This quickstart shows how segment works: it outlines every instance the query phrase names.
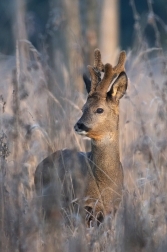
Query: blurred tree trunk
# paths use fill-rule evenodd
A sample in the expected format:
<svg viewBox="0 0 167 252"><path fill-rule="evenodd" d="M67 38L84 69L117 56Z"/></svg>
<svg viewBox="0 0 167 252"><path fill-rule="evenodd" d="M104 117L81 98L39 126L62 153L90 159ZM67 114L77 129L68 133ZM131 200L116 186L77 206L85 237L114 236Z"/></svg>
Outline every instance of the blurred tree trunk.
<svg viewBox="0 0 167 252"><path fill-rule="evenodd" d="M66 24L66 37L67 57L67 64L70 75L70 80L69 80L80 92L83 88L82 80L81 76L83 65L83 61L81 55L81 47L82 49L81 42L81 34L80 19L79 8L79 4L78 0L73 0L72 2L68 0L63 0L64 10L65 10Z"/></svg>
<svg viewBox="0 0 167 252"><path fill-rule="evenodd" d="M96 18L96 12L97 8L96 6L97 2L96 0L92 0L92 1L87 0L87 12L86 10L87 16L87 26L86 35L86 39L87 45L86 43L87 50L88 60L87 64L91 64L92 66L94 59L94 53L93 55L94 49L98 47L97 45L98 41L97 40L98 26Z"/></svg>
<svg viewBox="0 0 167 252"><path fill-rule="evenodd" d="M119 2L118 0L103 0L102 12L100 30L100 47L103 58L105 62L108 61L113 64L115 63L117 56L119 48L118 49L119 37L119 12L118 8Z"/></svg>
<svg viewBox="0 0 167 252"><path fill-rule="evenodd" d="M81 20L82 36L83 37L82 42L83 51L84 69L85 67L84 71L86 71L86 66L89 64L93 64L94 57L93 52L96 47L98 47L97 44L98 39L97 41L98 36L97 36L99 28L99 22L98 24L99 18L98 16L97 18L97 11L98 9L97 0L86 0L84 1L80 0L80 16Z"/></svg>
<svg viewBox="0 0 167 252"><path fill-rule="evenodd" d="M18 53L19 61L22 59L20 58L29 59L29 50L26 43L22 41L28 40L27 39L27 36L25 24L25 19L26 7L25 2L20 0L16 0L15 3L15 13L16 11L15 20L14 19L15 23L16 24L13 31L15 38L16 49L18 52L16 50L16 54ZM26 71L27 67L25 61L24 63L24 60L20 62L19 68L21 68L17 71L22 71L20 70ZM17 39L18 41L18 46L17 43ZM18 66L17 67L18 69Z"/></svg>

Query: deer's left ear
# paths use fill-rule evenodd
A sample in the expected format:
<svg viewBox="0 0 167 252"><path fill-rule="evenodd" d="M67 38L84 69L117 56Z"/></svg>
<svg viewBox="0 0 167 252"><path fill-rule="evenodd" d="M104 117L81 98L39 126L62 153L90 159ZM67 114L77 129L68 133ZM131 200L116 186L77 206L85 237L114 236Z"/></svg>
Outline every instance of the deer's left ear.
<svg viewBox="0 0 167 252"><path fill-rule="evenodd" d="M128 79L126 74L125 72L121 72L118 77L115 81L111 87L110 91L106 94L108 95L112 98L117 101L122 98L126 91L128 83Z"/></svg>
<svg viewBox="0 0 167 252"><path fill-rule="evenodd" d="M91 90L91 82L87 75L84 73L83 76L83 80L85 84L88 95Z"/></svg>

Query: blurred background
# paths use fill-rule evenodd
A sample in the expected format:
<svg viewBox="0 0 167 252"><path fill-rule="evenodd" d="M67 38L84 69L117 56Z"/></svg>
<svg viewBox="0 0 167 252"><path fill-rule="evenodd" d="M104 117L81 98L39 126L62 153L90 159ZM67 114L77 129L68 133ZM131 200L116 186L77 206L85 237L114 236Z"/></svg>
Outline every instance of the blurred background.
<svg viewBox="0 0 167 252"><path fill-rule="evenodd" d="M134 1L130 0L106 0L102 1L98 0L84 0L86 1L78 0L71 1L63 0L26 0L22 1L16 0L14 1L8 0L0 2L0 52L7 55L15 53L15 43L16 35L19 33L16 21L19 17L18 12L24 9L24 17L18 22L24 22L26 33L19 36L25 39L25 36L40 52L46 44L50 47L58 48L63 51L68 49L67 48L72 40L71 50L76 50L77 46L86 51L87 57L90 53L88 48L100 47L104 54L113 54L113 58L116 47L126 50L133 47L134 42L136 28L134 23L139 20L143 30L143 34L147 39L149 46L155 46L156 41L155 36L156 36L153 23L155 17L160 35L160 41L165 48L167 41L165 31L167 31L167 26L165 25L167 22L167 0L145 0L135 1L136 8L133 8ZM154 17L152 11L156 12ZM148 4L152 2L152 6ZM84 49L86 45L88 49Z"/></svg>
<svg viewBox="0 0 167 252"><path fill-rule="evenodd" d="M106 0L102 1L98 0L75 0L71 1L65 0L14 0L16 1L7 0L5 1L0 1L0 53L3 55L15 55L16 51L16 43L17 39L21 41L22 47L27 47L28 40L40 54L43 60L48 64L51 69L58 69L58 63L63 63L71 78L71 80L80 91L84 89L80 77L88 64L93 63L93 52L96 47L99 47L103 56L104 62L115 63L120 50L138 50L144 47L144 49L154 47L166 49L167 43L167 4L166 0L143 0L139 1L129 0ZM62 75L59 71L56 75L60 82L63 78Z"/></svg>

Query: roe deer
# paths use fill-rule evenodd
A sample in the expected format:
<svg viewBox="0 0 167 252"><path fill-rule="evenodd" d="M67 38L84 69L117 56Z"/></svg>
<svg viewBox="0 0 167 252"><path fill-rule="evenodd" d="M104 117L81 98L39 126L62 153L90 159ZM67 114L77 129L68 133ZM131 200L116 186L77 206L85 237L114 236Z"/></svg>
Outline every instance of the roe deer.
<svg viewBox="0 0 167 252"><path fill-rule="evenodd" d="M116 211L121 200L123 185L123 172L119 152L119 101L126 92L128 82L124 66L126 57L125 52L121 52L119 58L118 63L114 68L108 63L103 65L101 61L101 55L99 49L96 49L94 53L95 58L94 63L94 67L88 66L91 78L91 82L84 74L84 79L88 93L88 97L86 102L82 109L83 114L74 127L75 131L80 134L91 138L91 152L85 153L72 150L59 150L43 160L38 166L35 173L35 183L37 194L42 196L43 206L44 210L51 216L54 212L55 205L59 204L57 195L61 194L63 198L61 204L70 204L76 198L82 202L89 213L89 219L92 212L100 222L105 215ZM101 80L101 72L105 73ZM83 203L83 198L85 199Z"/></svg>

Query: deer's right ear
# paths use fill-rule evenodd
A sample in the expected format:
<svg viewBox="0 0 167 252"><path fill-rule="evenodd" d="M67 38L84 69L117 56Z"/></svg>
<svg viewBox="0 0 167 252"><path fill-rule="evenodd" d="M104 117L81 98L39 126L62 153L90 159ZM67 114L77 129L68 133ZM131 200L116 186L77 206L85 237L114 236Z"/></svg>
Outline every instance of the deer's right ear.
<svg viewBox="0 0 167 252"><path fill-rule="evenodd" d="M83 78L86 88L88 94L89 94L91 90L91 82L87 75L85 73L83 74Z"/></svg>

